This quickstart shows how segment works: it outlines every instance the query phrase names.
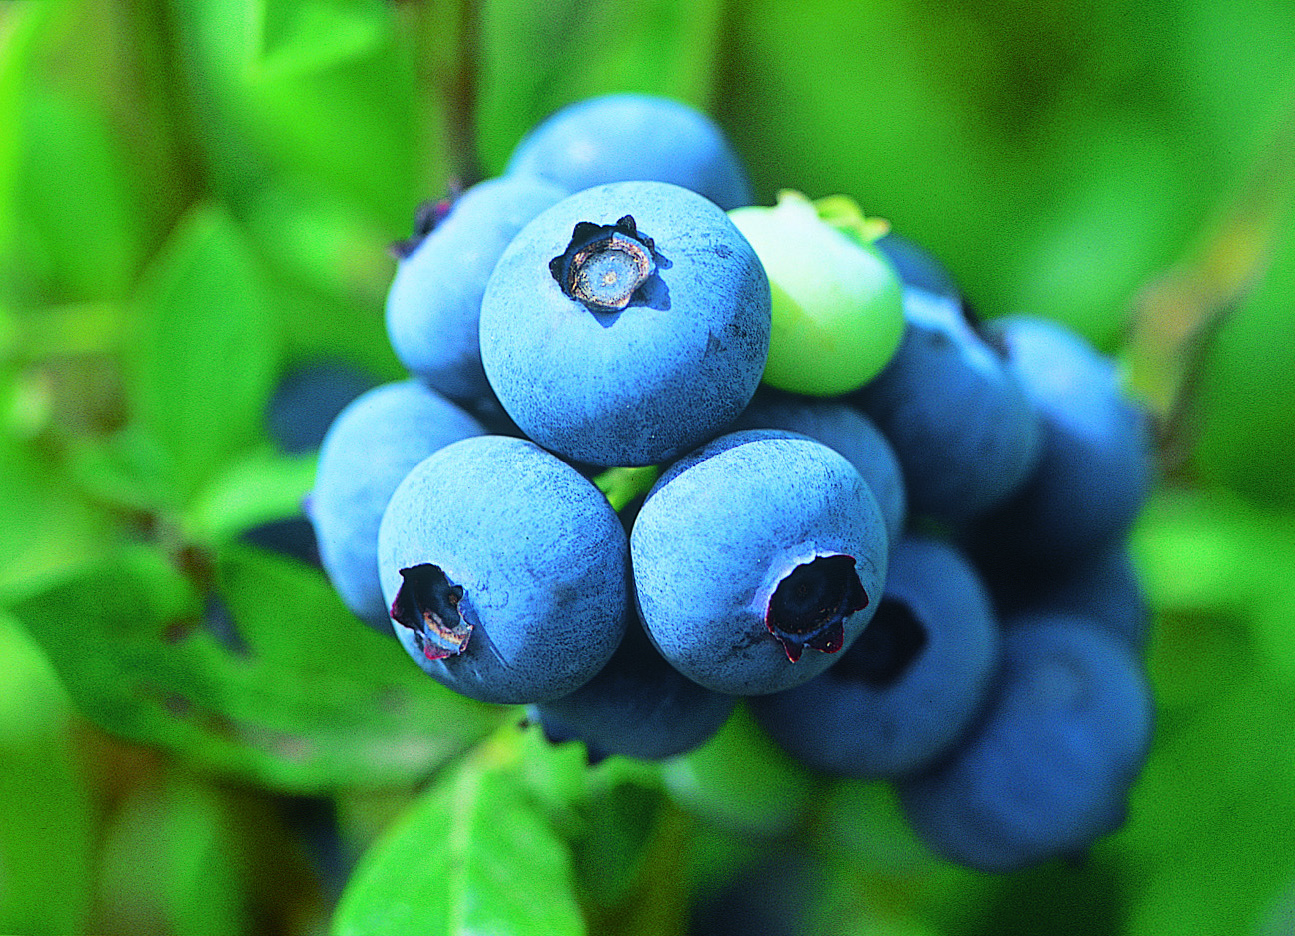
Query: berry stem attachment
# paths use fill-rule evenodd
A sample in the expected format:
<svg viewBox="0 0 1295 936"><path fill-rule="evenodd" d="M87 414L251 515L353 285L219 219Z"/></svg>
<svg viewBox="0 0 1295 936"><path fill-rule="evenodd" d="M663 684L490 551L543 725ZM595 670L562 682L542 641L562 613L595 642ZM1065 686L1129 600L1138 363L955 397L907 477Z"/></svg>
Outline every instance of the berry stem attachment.
<svg viewBox="0 0 1295 936"><path fill-rule="evenodd" d="M576 224L571 241L563 255L554 258L550 263L550 271L567 296L582 303L591 311L600 312L620 311L628 306L640 288L656 271L653 240L639 233L634 218L626 214L613 225L599 225L583 221Z"/></svg>
<svg viewBox="0 0 1295 936"><path fill-rule="evenodd" d="M432 564L425 563L400 570L403 582L392 604L390 615L395 622L413 631L415 642L427 660L442 659L462 653L466 648L473 626L464 620L457 609L465 591L462 586L451 583L441 568Z"/></svg>

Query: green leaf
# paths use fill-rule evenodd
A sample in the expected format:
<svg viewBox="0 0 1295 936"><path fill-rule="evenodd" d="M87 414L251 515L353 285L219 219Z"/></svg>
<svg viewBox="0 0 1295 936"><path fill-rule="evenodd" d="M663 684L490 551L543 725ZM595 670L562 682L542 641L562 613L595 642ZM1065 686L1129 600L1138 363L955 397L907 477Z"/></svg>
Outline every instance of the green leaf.
<svg viewBox="0 0 1295 936"><path fill-rule="evenodd" d="M682 931L687 901L684 867L690 855L691 820L664 797L659 763L612 755L589 767L586 746L578 741L551 743L538 724L532 723L521 734L517 770L528 792L544 812L553 828L570 844L579 899L592 933L653 936Z"/></svg>
<svg viewBox="0 0 1295 936"><path fill-rule="evenodd" d="M906 823L892 784L877 781L837 780L819 794L813 805L816 852L829 870L828 879L833 891L844 886L856 892L856 898L873 907L889 905L897 892L904 894L902 906L930 925L956 932L983 932L989 929L988 904L998 892L1000 879L971 871L935 856Z"/></svg>
<svg viewBox="0 0 1295 936"><path fill-rule="evenodd" d="M266 2L262 6L263 12L259 67L268 75L297 76L326 71L370 56L386 42L387 25L380 5L375 3L346 3L333 0L311 0L303 3Z"/></svg>
<svg viewBox="0 0 1295 936"><path fill-rule="evenodd" d="M931 856L903 819L894 790L885 783L842 780L833 783L815 804L814 809L820 820L817 830L826 851L844 855L867 872L896 876L917 875L926 872L931 864Z"/></svg>
<svg viewBox="0 0 1295 936"><path fill-rule="evenodd" d="M1199 138L1232 175L1253 159L1260 143L1291 106L1291 94L1295 89L1295 47L1281 37L1295 34L1295 8L1283 3L1249 3L1238 0L1194 0L1174 7L1181 12L1182 26L1176 37L1179 49L1191 49L1191 54L1162 55L1157 62L1178 86L1190 89L1191 120L1200 127Z"/></svg>
<svg viewBox="0 0 1295 936"><path fill-rule="evenodd" d="M87 105L47 84L35 84L26 100L18 184L19 283L28 302L109 300L125 295L144 264L146 218L141 214L139 189L118 143L112 138L103 118Z"/></svg>
<svg viewBox="0 0 1295 936"><path fill-rule="evenodd" d="M561 936L586 932L575 898L568 849L546 820L543 809L529 796L516 768L518 733L506 732L475 751L474 755L441 777L364 856L342 896L330 930L333 936L433 936L440 934L506 933L510 936Z"/></svg>
<svg viewBox="0 0 1295 936"><path fill-rule="evenodd" d="M746 154L760 204L768 202L777 190L793 185L813 198L842 192L854 198L866 214L887 218L899 233L914 237L948 261L974 241L993 251L996 265L1006 262L1002 232L1034 212L1010 213L1036 194L1038 184L1026 185L1007 161L997 164L988 122L968 119L960 96L999 86L964 80L967 75L979 76L993 50L979 40L967 42L968 23L953 17L931 17L903 0L859 4L850 0L828 0L817 5L813 16L776 0L757 0L734 7L729 48L735 51L723 111L739 152ZM930 58L965 76L958 83L943 83ZM962 28L956 44L949 41L954 26Z"/></svg>
<svg viewBox="0 0 1295 936"><path fill-rule="evenodd" d="M394 380L406 375L390 346L384 322L385 301L397 263L387 250L393 233L379 229L360 212L328 193L286 185L269 186L251 198L243 210L249 233L255 240L256 248L278 275L278 298L274 312L282 327L286 357L293 360L344 354L346 358ZM401 232L412 222L414 203L411 196Z"/></svg>
<svg viewBox="0 0 1295 936"><path fill-rule="evenodd" d="M1294 684L1253 674L1230 688L1226 695L1170 737L1162 737L1132 795L1128 824L1115 840L1136 863L1134 879L1144 883L1130 899L1131 918L1125 932L1133 936L1169 933L1241 934L1249 932L1254 920L1289 883L1295 849L1295 690Z"/></svg>
<svg viewBox="0 0 1295 936"><path fill-rule="evenodd" d="M584 819L579 810L590 795L588 759L584 745L579 742L553 744L548 741L538 723L530 723L520 736L517 771L529 794L543 809L550 823L568 839L583 833Z"/></svg>
<svg viewBox="0 0 1295 936"><path fill-rule="evenodd" d="M1183 157L1180 139L1160 128L1131 127L1122 115L1084 116L1084 132L1070 131L1074 138L1061 143L1049 159L1067 167L1066 186L1055 194L1057 205L1031 229L1017 264L994 283L993 309L1028 310L1030 314L1060 320L1106 351L1114 350L1130 328L1130 311L1148 279L1173 264L1204 214L1198 167ZM995 232L998 237L1017 239L1011 232Z"/></svg>
<svg viewBox="0 0 1295 936"><path fill-rule="evenodd" d="M733 830L764 836L783 835L794 826L809 803L815 785L812 775L775 745L759 728L745 706L739 705L720 732L700 749L662 763L662 775L667 789L676 802L690 812Z"/></svg>
<svg viewBox="0 0 1295 936"><path fill-rule="evenodd" d="M33 62L46 44L61 31L67 22L70 3L48 4L42 3L10 4L0 7L0 282L5 283L4 292L8 294L12 282L9 278L23 275L16 258L18 230L15 224L18 197L26 96L32 84Z"/></svg>
<svg viewBox="0 0 1295 936"><path fill-rule="evenodd" d="M1295 517L1280 511L1259 509L1238 497L1218 489L1197 492L1163 491L1153 498L1135 530L1132 544L1152 605L1158 612L1158 625L1152 636L1151 668L1160 704L1168 707L1206 700L1223 692L1239 678L1260 668L1295 683L1295 631L1290 624L1295 607L1289 583L1295 574Z"/></svg>
<svg viewBox="0 0 1295 936"><path fill-rule="evenodd" d="M1268 274L1240 308L1224 322L1209 351L1201 377L1197 414L1200 436L1193 460L1206 481L1227 486L1268 505L1295 507L1295 332L1292 328L1292 311L1295 307L1295 211L1289 209ZM1295 152L1287 156L1295 167Z"/></svg>
<svg viewBox="0 0 1295 936"><path fill-rule="evenodd" d="M614 936L653 936L685 932L688 909L687 869L692 856L692 820L676 806L640 786L631 784L614 787L610 799L595 798L590 806L600 820L592 823L586 837L573 843L579 888L592 933Z"/></svg>
<svg viewBox="0 0 1295 936"><path fill-rule="evenodd" d="M25 361L45 361L69 356L117 354L120 350L126 333L127 314L122 302L95 302L48 306L9 317L0 326L0 353Z"/></svg>
<svg viewBox="0 0 1295 936"><path fill-rule="evenodd" d="M205 936L237 936L248 931L253 917L244 867L238 861L242 844L235 836L234 805L214 789L172 771L160 784L136 788L117 808L105 827L99 872L101 917L96 921L105 932L142 932L143 920L162 927L162 931Z"/></svg>
<svg viewBox="0 0 1295 936"><path fill-rule="evenodd" d="M84 933L90 904L93 867L94 825L90 793L81 772L73 735L70 703L52 668L41 652L7 614L0 617L0 668L6 676L0 683L0 804L0 870L0 931L15 933Z"/></svg>
<svg viewBox="0 0 1295 936"><path fill-rule="evenodd" d="M6 605L37 592L66 575L74 568L104 554L113 534L107 519L76 497L51 463L33 451L0 438L0 489L6 493L0 499L0 604Z"/></svg>
<svg viewBox="0 0 1295 936"><path fill-rule="evenodd" d="M201 4L170 2L188 71L190 99L204 130L202 140L218 189L239 204L263 186L267 178L285 178L369 212L393 236L400 236L418 199L422 165L433 161L436 141L425 138L415 94L414 58L398 37L392 5L373 0L346 3L329 0L216 0Z"/></svg>
<svg viewBox="0 0 1295 936"><path fill-rule="evenodd" d="M266 187L249 202L245 212L248 229L257 240L259 249L289 275L322 294L347 299L355 309L373 310L382 308L397 263L388 251L390 237L353 208L316 190L284 185ZM407 223L412 224L415 207L412 203L407 206ZM327 323L334 329L346 327L341 320ZM376 328L386 339L382 327Z"/></svg>
<svg viewBox="0 0 1295 936"><path fill-rule="evenodd" d="M280 338L273 326L275 296L240 230L220 206L210 205L194 210L175 233L151 272L138 300L142 319L131 370L130 398L137 417L160 444L168 459L171 486L181 502L238 450L262 438L261 420L264 406L271 393Z"/></svg>
<svg viewBox="0 0 1295 936"><path fill-rule="evenodd" d="M148 431L148 427L135 423L104 438L77 439L73 441L68 450L68 473L73 486L90 499L117 509L147 514L175 501L174 466L158 437Z"/></svg>
<svg viewBox="0 0 1295 936"><path fill-rule="evenodd" d="M347 784L370 785L403 783L423 776L492 728L508 710L481 705L451 693L425 676L395 643L354 620L317 569L252 548L232 545L217 555L215 593L205 596L156 553L142 547L129 548L15 607L15 612L46 651L79 708L108 731L139 742L169 749L206 769L235 774L277 789L315 793Z"/></svg>
<svg viewBox="0 0 1295 936"><path fill-rule="evenodd" d="M728 91L722 116L749 163L761 201L789 183L812 195L843 191L945 260L979 312L1039 312L1061 316L1107 346L1114 340L1132 293L1178 254L1223 193L1228 177L1188 106L1194 89L1184 88L1176 62L1191 58L1173 38L1181 16L1178 5L1083 4L1045 5L1016 0L935 8L926 0L825 0L810 15L778 0L754 0L734 6ZM1046 308L1019 306L1035 300Z"/></svg>
<svg viewBox="0 0 1295 936"><path fill-rule="evenodd" d="M224 543L257 524L300 515L303 500L312 488L317 460L314 455L294 457L282 454L268 446L252 450L229 467L198 493L186 512L184 531L188 539L207 544Z"/></svg>
<svg viewBox="0 0 1295 936"><path fill-rule="evenodd" d="M516 0L490 0L481 10L478 106L478 151L488 174L501 172L513 147L534 124L562 105L599 94L632 91L672 96L706 110L714 97L722 4L715 0L688 3L681 0L633 0L586 2L567 0L540 5Z"/></svg>
<svg viewBox="0 0 1295 936"><path fill-rule="evenodd" d="M627 901L632 888L643 878L643 864L649 846L661 823L666 802L659 787L627 782L612 784L596 791L580 811L584 821L580 834L572 843L576 872L589 899L601 907L614 907Z"/></svg>

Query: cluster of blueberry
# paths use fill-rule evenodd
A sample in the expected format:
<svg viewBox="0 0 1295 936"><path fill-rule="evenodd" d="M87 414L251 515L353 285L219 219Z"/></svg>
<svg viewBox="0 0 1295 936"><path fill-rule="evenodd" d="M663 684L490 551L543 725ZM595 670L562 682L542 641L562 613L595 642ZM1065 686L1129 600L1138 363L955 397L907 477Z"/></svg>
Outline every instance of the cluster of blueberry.
<svg viewBox="0 0 1295 936"><path fill-rule="evenodd" d="M775 741L809 765L832 774L894 780L913 828L940 853L972 866L1002 871L1082 849L1115 826L1150 743L1151 703L1140 660L1148 616L1126 552L1126 534L1152 482L1151 436L1145 414L1120 395L1113 363L1060 325L1020 316L976 322L946 273L923 249L893 234L861 236L867 225L822 221L836 210L788 196L777 209L753 209L746 174L714 124L688 106L624 94L560 110L521 141L506 171L421 214L389 292L387 319L392 346L413 377L365 392L337 417L324 440L309 508L327 575L355 614L394 635L429 676L482 702L529 705L551 738L581 738L593 753L662 759L697 747L724 724L740 696Z"/></svg>

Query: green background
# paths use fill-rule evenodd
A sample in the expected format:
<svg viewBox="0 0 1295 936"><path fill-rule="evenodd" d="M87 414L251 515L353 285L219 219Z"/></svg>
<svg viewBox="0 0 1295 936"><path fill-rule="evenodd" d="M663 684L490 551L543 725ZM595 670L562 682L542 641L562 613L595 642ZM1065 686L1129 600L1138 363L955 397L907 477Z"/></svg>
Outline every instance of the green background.
<svg viewBox="0 0 1295 936"><path fill-rule="evenodd" d="M1295 219L1295 7L1284 0L1091 0L1087 2L872 0L380 2L376 0L16 0L0 6L0 783L0 933L47 934L675 933L685 929L689 903L737 882L798 917L797 932L860 934L1280 934L1295 931ZM848 195L942 257L983 315L1024 312L1059 318L1123 361L1130 389L1160 417L1163 480L1134 532L1133 549L1157 617L1147 663L1158 701L1156 743L1123 827L1083 860L997 877L939 862L911 838L885 786L814 778L777 754L741 713L709 746L662 766L612 759L588 771L576 746L546 747L513 710L468 703L424 679L396 646L356 624L313 568L241 543L249 525L294 514L313 477L313 460L276 453L261 422L265 403L287 369L326 354L399 378L382 322L392 242L409 235L417 203L501 170L519 136L558 105L625 89L677 96L716 117L749 167L762 205L780 188ZM203 625L218 600L241 628L237 647Z"/></svg>

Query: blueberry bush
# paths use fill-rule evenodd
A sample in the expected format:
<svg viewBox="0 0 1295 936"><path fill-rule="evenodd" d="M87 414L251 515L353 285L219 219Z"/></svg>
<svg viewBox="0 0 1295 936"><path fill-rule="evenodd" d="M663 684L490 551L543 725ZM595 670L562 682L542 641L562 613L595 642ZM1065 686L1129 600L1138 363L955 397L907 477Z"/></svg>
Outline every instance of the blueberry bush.
<svg viewBox="0 0 1295 936"><path fill-rule="evenodd" d="M1295 909L1295 232L1295 12L1279 0L875 2L281 0L14 0L0 7L0 741L0 932L202 936L886 934L1287 934Z"/></svg>

